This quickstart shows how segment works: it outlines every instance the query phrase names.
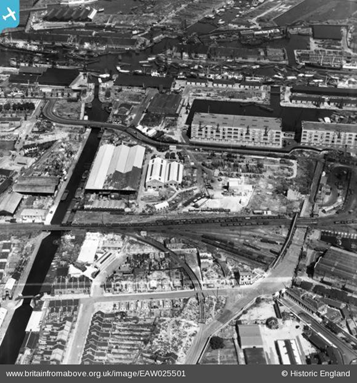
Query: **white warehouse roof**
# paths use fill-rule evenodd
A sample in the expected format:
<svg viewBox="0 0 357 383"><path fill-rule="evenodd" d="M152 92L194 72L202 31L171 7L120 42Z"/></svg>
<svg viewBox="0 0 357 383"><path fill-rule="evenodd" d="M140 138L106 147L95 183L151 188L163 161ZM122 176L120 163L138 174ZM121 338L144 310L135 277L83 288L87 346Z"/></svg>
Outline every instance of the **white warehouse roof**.
<svg viewBox="0 0 357 383"><path fill-rule="evenodd" d="M164 184L174 182L179 184L182 183L183 175L183 165L178 162L169 162L165 159L157 157L150 160L147 174L146 179L146 183L150 185L151 182L156 182Z"/></svg>
<svg viewBox="0 0 357 383"><path fill-rule="evenodd" d="M99 149L93 164L86 186L86 190L135 190L139 187L142 166L144 161L145 149L143 146L138 145L131 147L124 145L116 146L109 144L105 144Z"/></svg>

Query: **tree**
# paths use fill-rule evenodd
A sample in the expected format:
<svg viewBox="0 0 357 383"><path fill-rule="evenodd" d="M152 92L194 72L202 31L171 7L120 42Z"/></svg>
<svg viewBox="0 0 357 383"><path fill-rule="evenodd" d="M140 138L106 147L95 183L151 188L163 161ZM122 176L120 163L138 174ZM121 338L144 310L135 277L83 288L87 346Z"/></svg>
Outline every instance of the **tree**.
<svg viewBox="0 0 357 383"><path fill-rule="evenodd" d="M224 348L224 340L221 338L217 336L213 336L210 340L210 345L213 350L220 349Z"/></svg>

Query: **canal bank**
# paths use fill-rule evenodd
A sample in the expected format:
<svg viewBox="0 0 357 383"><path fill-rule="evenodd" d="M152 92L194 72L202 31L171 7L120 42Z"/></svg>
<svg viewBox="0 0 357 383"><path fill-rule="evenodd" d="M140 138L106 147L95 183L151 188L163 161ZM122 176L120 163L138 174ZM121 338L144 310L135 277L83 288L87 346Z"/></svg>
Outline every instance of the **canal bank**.
<svg viewBox="0 0 357 383"><path fill-rule="evenodd" d="M30 317L33 310L31 306L31 298L27 298L23 300L22 305L15 310L0 347L0 364L13 364L15 363L25 335L25 330ZM61 236L60 232L50 233L47 237L43 239L40 245L34 262L26 282L26 284L22 292L23 296L34 296L40 293L41 287L54 255L59 245L57 241Z"/></svg>
<svg viewBox="0 0 357 383"><path fill-rule="evenodd" d="M2 342L6 333L6 329L8 328L11 321L14 313L17 307L21 305L21 300L16 300L23 290L26 283L27 276L28 276L31 270L42 242L50 233L43 232L34 238L30 238L30 242L34 241L34 248L24 269L19 280L18 281L13 293L13 300L2 301L2 307L8 310L5 318L0 329L0 346Z"/></svg>
<svg viewBox="0 0 357 383"><path fill-rule="evenodd" d="M0 364L13 364L15 363L25 335L25 330L32 312L31 299L27 298L22 301L22 305L17 308L14 300L13 315L7 326L2 327L7 329L0 347ZM62 232L50 232L40 243L29 274L22 292L23 296L34 296L40 293L45 278L58 247ZM62 221L73 199L81 181L84 171L89 168L93 161L100 141L98 137L99 129L91 129L91 130L83 150L75 167L67 187L68 193L68 198L64 201L60 201L51 221L52 224L60 224ZM24 274L24 279L26 279L26 274Z"/></svg>

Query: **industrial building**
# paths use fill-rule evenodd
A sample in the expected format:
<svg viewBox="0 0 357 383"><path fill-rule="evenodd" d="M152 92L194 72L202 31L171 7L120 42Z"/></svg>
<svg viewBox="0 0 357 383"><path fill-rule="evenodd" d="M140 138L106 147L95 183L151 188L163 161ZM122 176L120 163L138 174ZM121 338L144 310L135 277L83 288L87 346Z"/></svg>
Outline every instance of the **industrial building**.
<svg viewBox="0 0 357 383"><path fill-rule="evenodd" d="M240 345L242 349L255 347L259 348L263 348L263 341L261 333L261 330L259 325L239 325L238 328L240 343Z"/></svg>
<svg viewBox="0 0 357 383"><path fill-rule="evenodd" d="M10 193L8 193L1 197L0 200L0 216L3 215L13 215L15 212L21 201L23 197L21 194L14 192Z"/></svg>
<svg viewBox="0 0 357 383"><path fill-rule="evenodd" d="M248 347L243 350L244 354L245 362L247 365L254 364L261 365L265 365L268 363L267 362L264 350L262 347Z"/></svg>
<svg viewBox="0 0 357 383"><path fill-rule="evenodd" d="M310 94L323 96L328 97L338 96L341 97L357 97L357 89L351 88L342 88L328 87L310 86L300 85L296 85L291 88L291 93Z"/></svg>
<svg viewBox="0 0 357 383"><path fill-rule="evenodd" d="M341 30L343 26L341 25L314 25L312 26L313 32L313 38L316 39L322 39L341 40L342 38L342 34Z"/></svg>
<svg viewBox="0 0 357 383"><path fill-rule="evenodd" d="M357 149L357 130L354 124L329 123L317 122L303 121L302 126L301 145L312 146L324 148L329 148L344 149L352 151Z"/></svg>
<svg viewBox="0 0 357 383"><path fill-rule="evenodd" d="M314 269L314 279L331 284L336 287L343 287L348 291L355 293L357 292L357 254L338 248L331 246L326 252L317 262Z"/></svg>
<svg viewBox="0 0 357 383"><path fill-rule="evenodd" d="M208 113L195 113L191 125L191 141L198 143L214 143L229 144L233 146L256 147L268 147L281 148L283 135L282 130L282 124L281 119L276 118L235 115L228 115Z"/></svg>
<svg viewBox="0 0 357 383"><path fill-rule="evenodd" d="M171 186L175 187L179 186L182 182L183 174L183 164L176 162L170 162L164 159L157 157L150 160L147 173L146 180L146 187L155 188L153 189L161 188L165 186Z"/></svg>
<svg viewBox="0 0 357 383"><path fill-rule="evenodd" d="M144 75L139 76L135 75L128 75L120 73L115 81L115 85L122 87L129 87L152 88L156 88L162 90L170 90L173 83L174 79L173 77L159 77Z"/></svg>
<svg viewBox="0 0 357 383"><path fill-rule="evenodd" d="M103 192L110 192L114 191L135 193L139 187L142 169L145 153L145 147L138 145L131 147L123 144L117 147L110 144L105 144L99 149L90 172L85 189L86 191Z"/></svg>
<svg viewBox="0 0 357 383"><path fill-rule="evenodd" d="M92 21L97 12L96 9L88 7L84 8L80 7L76 8L58 7L60 8L53 8L48 11L44 18L45 21L54 22L79 22ZM71 5L80 5L80 3L90 3L94 1L86 1L82 0L82 1L73 2L73 0L66 0L65 4L70 5L69 3L73 3Z"/></svg>
<svg viewBox="0 0 357 383"><path fill-rule="evenodd" d="M179 107L181 103L181 95L177 94L156 94L150 104L148 110L150 113L164 115L173 117L178 115L179 111Z"/></svg>
<svg viewBox="0 0 357 383"><path fill-rule="evenodd" d="M297 347L297 343L296 343L295 339L287 339L283 340L278 340L275 342L281 364L286 365L299 365L303 364L300 354Z"/></svg>
<svg viewBox="0 0 357 383"><path fill-rule="evenodd" d="M52 176L47 177L39 176L20 176L16 182L13 187L13 191L19 193L23 194L38 195L38 194L45 195L53 195L59 182L59 178Z"/></svg>
<svg viewBox="0 0 357 383"><path fill-rule="evenodd" d="M46 87L51 87L51 89L54 87L69 87L76 82L80 74L80 72L76 69L49 68L44 68L46 69L40 71L29 69L26 71L22 71L17 74L11 74L9 78L9 82L15 84L38 84L41 88Z"/></svg>

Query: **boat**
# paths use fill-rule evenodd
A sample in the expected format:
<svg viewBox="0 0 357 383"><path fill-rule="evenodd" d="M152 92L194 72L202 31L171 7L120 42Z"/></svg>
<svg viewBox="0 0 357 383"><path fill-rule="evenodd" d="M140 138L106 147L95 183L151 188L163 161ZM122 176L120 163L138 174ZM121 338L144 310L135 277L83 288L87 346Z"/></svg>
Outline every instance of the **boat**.
<svg viewBox="0 0 357 383"><path fill-rule="evenodd" d="M148 60L142 60L144 61L139 61L140 66L141 65L150 63L149 62Z"/></svg>
<svg viewBox="0 0 357 383"><path fill-rule="evenodd" d="M149 56L147 59L147 61L151 62L155 61L156 56Z"/></svg>
<svg viewBox="0 0 357 383"><path fill-rule="evenodd" d="M134 70L133 73L135 75L143 75L144 74L143 70Z"/></svg>
<svg viewBox="0 0 357 383"><path fill-rule="evenodd" d="M61 198L61 201L65 201L67 198L69 193L70 192L66 189L63 194Z"/></svg>
<svg viewBox="0 0 357 383"><path fill-rule="evenodd" d="M120 68L122 67L118 66L116 68L119 73L130 73L130 70L125 70Z"/></svg>
<svg viewBox="0 0 357 383"><path fill-rule="evenodd" d="M274 108L273 110L271 107L261 104L259 104L258 107L263 110L265 110L269 112L274 112Z"/></svg>

